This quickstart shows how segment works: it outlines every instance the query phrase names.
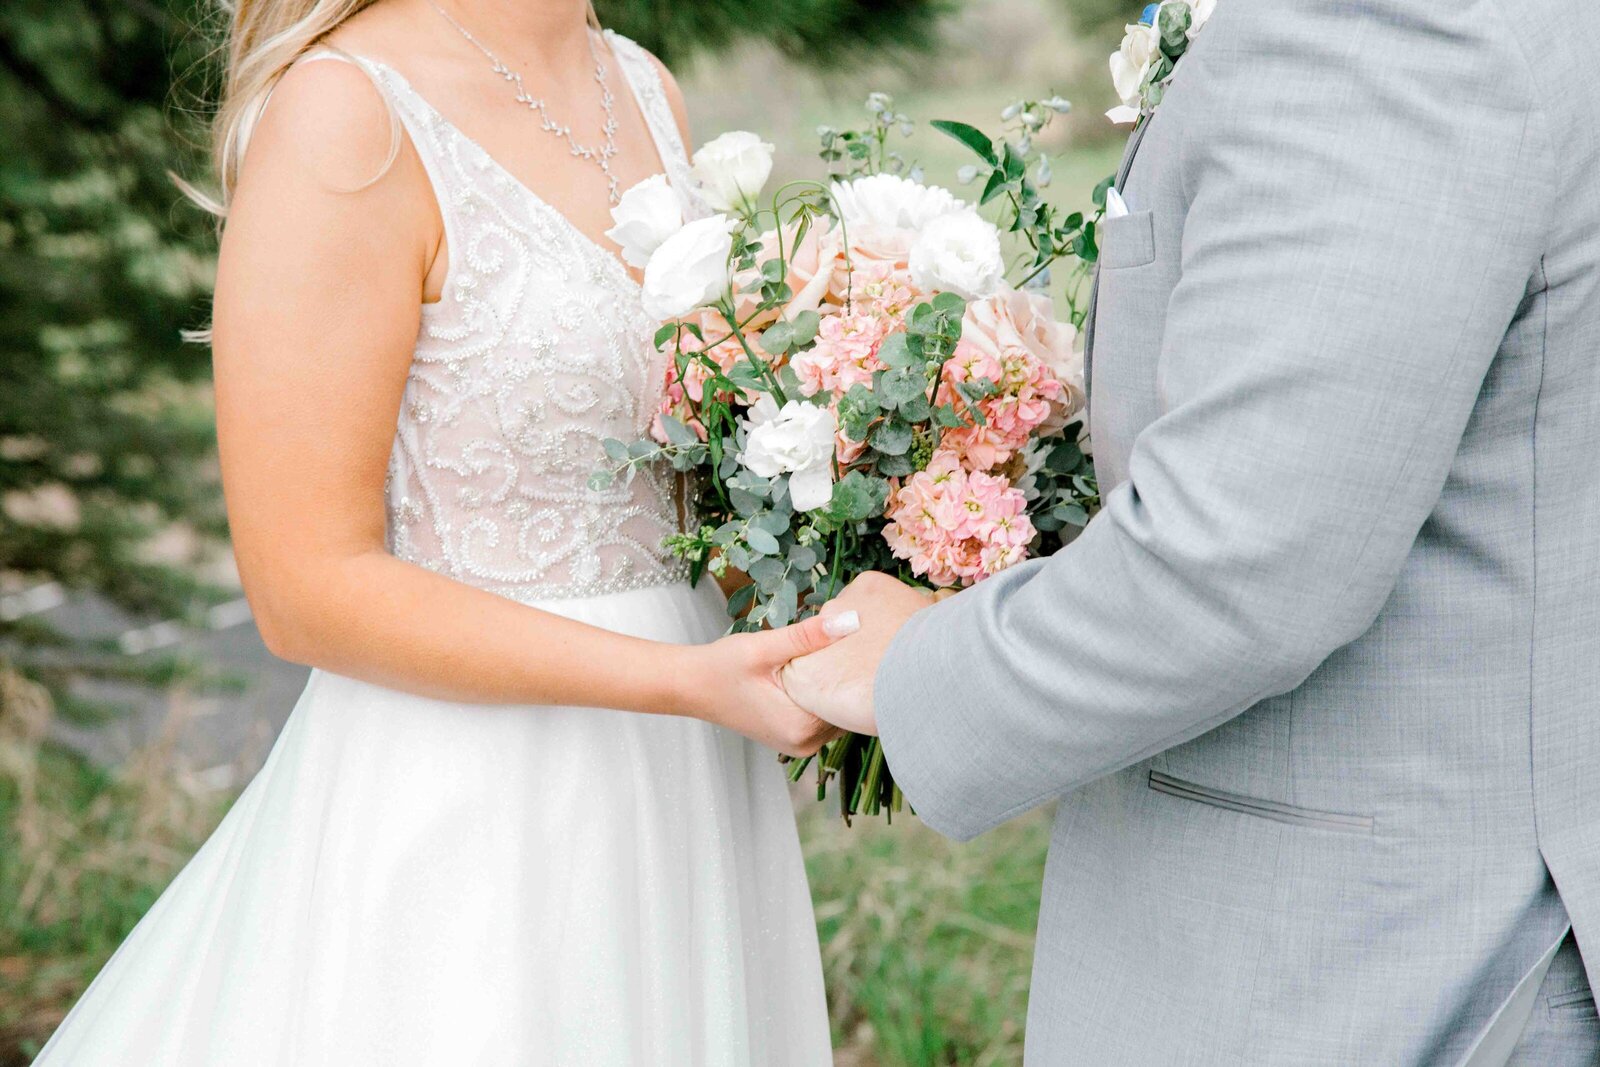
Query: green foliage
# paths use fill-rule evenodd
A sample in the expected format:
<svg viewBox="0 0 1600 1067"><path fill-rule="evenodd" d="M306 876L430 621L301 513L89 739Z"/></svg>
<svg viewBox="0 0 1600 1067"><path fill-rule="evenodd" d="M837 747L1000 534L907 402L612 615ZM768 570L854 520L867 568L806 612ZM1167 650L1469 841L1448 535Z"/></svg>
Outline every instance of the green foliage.
<svg viewBox="0 0 1600 1067"><path fill-rule="evenodd" d="M1141 0L1058 0L1058 6L1067 12L1073 22L1082 32L1110 37L1114 37L1124 24L1137 21L1145 5Z"/></svg>
<svg viewBox="0 0 1600 1067"><path fill-rule="evenodd" d="M1095 190L1095 215L1087 217L1082 211L1064 213L1047 201L1043 191L1053 180L1051 158L1038 150L1039 138L1057 117L1070 111L1070 103L1058 96L1043 101L1020 100L1007 107L1002 115L1006 130L997 141L972 125L940 120L929 124L969 149L979 161L962 168L959 177L965 184L981 184L980 205L998 202L1002 207L1001 228L1025 241L1028 251L1021 286L1047 279L1051 266L1064 258L1069 260L1065 291L1072 324L1081 326L1088 311L1079 294L1092 272L1098 253L1094 233L1105 204L1105 188L1111 184L1110 178Z"/></svg>
<svg viewBox="0 0 1600 1067"><path fill-rule="evenodd" d="M196 546L225 530L212 467L213 438L207 389L208 352L181 339L180 329L204 323L214 241L209 220L184 203L168 172L199 173L198 152L186 144L177 126L198 133L169 108L173 69L194 69L202 57L182 18L152 4L27 0L0 6L0 115L5 115L5 150L0 153L0 499L0 574L98 592L139 615L190 616L215 595L186 567L155 561L146 549L152 538L182 528ZM35 619L0 621L0 637L27 670L59 691L82 670L127 675L130 667L113 650L69 640Z"/></svg>
<svg viewBox="0 0 1600 1067"><path fill-rule="evenodd" d="M667 3L660 0L594 0L601 22L641 43L669 64L680 63L699 53L720 50L744 40L766 40L788 56L818 67L839 67L895 52L905 54L932 46L938 20L958 7L956 0L782 0L701 0Z"/></svg>

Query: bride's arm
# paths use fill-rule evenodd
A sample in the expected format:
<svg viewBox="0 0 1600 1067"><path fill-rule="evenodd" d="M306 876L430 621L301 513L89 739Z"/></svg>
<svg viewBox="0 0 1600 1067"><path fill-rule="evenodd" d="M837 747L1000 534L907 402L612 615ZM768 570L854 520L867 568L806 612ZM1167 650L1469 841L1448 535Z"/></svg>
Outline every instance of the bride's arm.
<svg viewBox="0 0 1600 1067"><path fill-rule="evenodd" d="M442 225L420 161L406 141L395 164L378 178L391 145L387 111L363 72L341 62L304 64L286 76L255 133L228 220L218 272L215 318L217 419L223 476L240 572L263 638L283 658L420 694L469 702L570 704L706 717L785 751L809 752L827 735L823 726L790 703L775 680L777 669L804 644L827 643L819 622L692 648L626 637L533 609L397 560L385 551L384 477L419 319L424 280L441 245Z"/></svg>

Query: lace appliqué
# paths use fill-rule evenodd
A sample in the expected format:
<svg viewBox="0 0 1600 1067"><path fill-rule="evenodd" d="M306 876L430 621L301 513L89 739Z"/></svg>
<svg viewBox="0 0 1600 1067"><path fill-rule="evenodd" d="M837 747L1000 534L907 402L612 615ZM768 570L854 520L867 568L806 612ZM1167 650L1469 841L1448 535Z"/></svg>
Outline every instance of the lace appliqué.
<svg viewBox="0 0 1600 1067"><path fill-rule="evenodd" d="M451 265L440 302L426 306L402 405L386 485L389 549L396 557L518 600L584 596L682 581L687 569L662 546L678 526L674 476L668 468L642 471L631 482L596 491L587 479L604 460L605 438L635 439L646 432L660 399L666 359L652 345L657 324L643 311L638 285L618 260L526 188L383 64L362 60L394 104L432 180L445 225ZM607 34L675 186L687 187L684 149L656 72L647 57L631 40Z"/></svg>

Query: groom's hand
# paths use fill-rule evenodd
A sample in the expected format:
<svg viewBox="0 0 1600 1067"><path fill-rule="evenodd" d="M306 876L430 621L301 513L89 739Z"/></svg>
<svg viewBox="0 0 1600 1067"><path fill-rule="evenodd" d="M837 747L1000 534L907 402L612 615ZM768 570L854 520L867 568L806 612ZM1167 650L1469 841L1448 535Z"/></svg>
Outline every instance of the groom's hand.
<svg viewBox="0 0 1600 1067"><path fill-rule="evenodd" d="M783 671L782 682L791 699L802 708L840 728L863 734L877 734L873 702L873 684L877 667L896 633L912 615L936 602L933 595L912 588L885 574L870 573L860 576L822 610L825 617L843 611L854 611L859 615L860 630L818 652L795 659Z"/></svg>

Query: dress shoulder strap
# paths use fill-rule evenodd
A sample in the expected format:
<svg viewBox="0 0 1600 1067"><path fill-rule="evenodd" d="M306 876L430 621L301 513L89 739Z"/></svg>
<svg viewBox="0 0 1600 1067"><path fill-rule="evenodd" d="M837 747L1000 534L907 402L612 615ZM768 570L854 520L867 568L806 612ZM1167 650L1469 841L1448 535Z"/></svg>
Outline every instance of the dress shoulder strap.
<svg viewBox="0 0 1600 1067"><path fill-rule="evenodd" d="M654 138L660 155L668 170L668 177L676 182L687 169L687 155L678 126L655 62L647 51L629 38L608 29L604 31L605 38L631 88Z"/></svg>
<svg viewBox="0 0 1600 1067"><path fill-rule="evenodd" d="M363 62L343 51L326 45L318 45L296 58L285 72L303 64L321 61L339 61L358 67L371 78L392 116L395 110L391 97L373 71ZM275 82L259 99L242 121L238 141L238 156L243 158L251 135L269 106L276 88Z"/></svg>

